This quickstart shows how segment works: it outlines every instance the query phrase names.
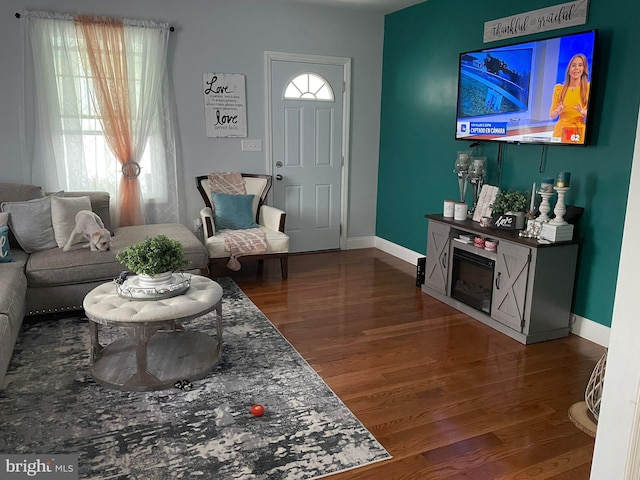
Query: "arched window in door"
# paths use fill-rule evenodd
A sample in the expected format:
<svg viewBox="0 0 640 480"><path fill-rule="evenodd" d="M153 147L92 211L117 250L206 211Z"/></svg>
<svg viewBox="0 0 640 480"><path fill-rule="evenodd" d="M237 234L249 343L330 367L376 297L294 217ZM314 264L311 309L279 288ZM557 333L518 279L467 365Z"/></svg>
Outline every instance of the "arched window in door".
<svg viewBox="0 0 640 480"><path fill-rule="evenodd" d="M284 99L309 100L334 101L334 96L333 91L327 81L319 75L312 73L305 73L297 76L285 87Z"/></svg>

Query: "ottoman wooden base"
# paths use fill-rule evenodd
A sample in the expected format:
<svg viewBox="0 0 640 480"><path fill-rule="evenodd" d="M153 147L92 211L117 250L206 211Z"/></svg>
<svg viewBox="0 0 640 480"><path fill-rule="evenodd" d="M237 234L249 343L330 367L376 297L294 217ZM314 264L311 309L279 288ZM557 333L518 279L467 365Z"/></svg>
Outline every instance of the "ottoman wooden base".
<svg viewBox="0 0 640 480"><path fill-rule="evenodd" d="M162 331L154 334L147 343L147 370L140 372L137 367L136 346L131 338L125 337L104 347L90 370L94 379L104 386L120 390L133 391L147 391L163 389L171 387L178 381L187 379L196 380L205 377L220 361L222 349L222 341L201 332L193 331Z"/></svg>

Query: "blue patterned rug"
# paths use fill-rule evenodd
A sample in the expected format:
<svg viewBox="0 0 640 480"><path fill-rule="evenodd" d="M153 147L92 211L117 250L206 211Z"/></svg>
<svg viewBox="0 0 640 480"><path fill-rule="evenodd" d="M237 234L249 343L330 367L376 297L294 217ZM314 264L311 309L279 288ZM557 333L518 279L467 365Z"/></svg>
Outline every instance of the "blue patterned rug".
<svg viewBox="0 0 640 480"><path fill-rule="evenodd" d="M198 478L222 480L237 479L313 479L390 458L386 451L261 312L230 279L219 279L223 289L223 362L204 379L193 382L193 390L172 389L145 393L122 392L105 388L95 382L89 372L89 336L87 318L28 319L24 322L0 398L0 453L13 454L75 453L79 455L80 479L165 480ZM205 316L185 324L186 328L212 332L212 319ZM253 417L249 410L253 403L263 403L266 413L261 417ZM101 339L107 339L119 336L118 330L101 327Z"/></svg>

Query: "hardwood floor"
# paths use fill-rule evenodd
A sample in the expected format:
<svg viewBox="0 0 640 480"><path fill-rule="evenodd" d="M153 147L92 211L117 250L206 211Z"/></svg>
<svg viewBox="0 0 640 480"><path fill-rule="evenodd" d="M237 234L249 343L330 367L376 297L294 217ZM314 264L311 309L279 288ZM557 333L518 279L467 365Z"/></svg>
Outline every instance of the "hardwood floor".
<svg viewBox="0 0 640 480"><path fill-rule="evenodd" d="M393 459L329 477L333 480L422 479L589 479L594 440L571 423L566 413L571 404L582 399L590 374L605 348L576 336L525 346L426 295L415 286L415 267L375 249L365 249L290 256L288 281L281 281L278 261L266 261L262 275L257 275L257 263L245 260L241 272L221 272L225 277L230 275L391 454Z"/></svg>

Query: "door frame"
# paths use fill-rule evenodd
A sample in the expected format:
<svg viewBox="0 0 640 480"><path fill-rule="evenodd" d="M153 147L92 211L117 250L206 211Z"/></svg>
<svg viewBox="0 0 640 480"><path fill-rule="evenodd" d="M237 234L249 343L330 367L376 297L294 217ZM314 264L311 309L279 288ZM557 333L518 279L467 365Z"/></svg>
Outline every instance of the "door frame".
<svg viewBox="0 0 640 480"><path fill-rule="evenodd" d="M269 51L265 51L265 96L266 106L265 110L266 120L266 133L265 144L267 167L268 174L273 175L272 120L272 102L271 98L272 86L271 76L272 72L272 62L279 61L341 66L343 70L343 100L342 143L341 150L342 154L341 195L340 228L340 249L344 251L347 247L348 217L348 196L350 152L350 124L351 112L350 108L351 78L351 58L343 57Z"/></svg>

